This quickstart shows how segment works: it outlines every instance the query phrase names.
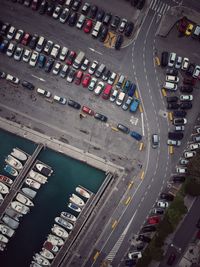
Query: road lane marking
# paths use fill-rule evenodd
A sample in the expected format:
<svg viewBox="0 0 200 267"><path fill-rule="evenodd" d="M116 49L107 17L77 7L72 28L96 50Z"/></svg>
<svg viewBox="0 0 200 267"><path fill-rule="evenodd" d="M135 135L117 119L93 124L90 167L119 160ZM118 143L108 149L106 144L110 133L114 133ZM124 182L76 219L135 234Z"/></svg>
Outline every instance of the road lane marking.
<svg viewBox="0 0 200 267"><path fill-rule="evenodd" d="M41 81L46 82L44 81L47 81L42 78L32 74L31 76Z"/></svg>
<svg viewBox="0 0 200 267"><path fill-rule="evenodd" d="M118 223L118 221L116 219L112 224L112 229L114 230L116 227Z"/></svg>
<svg viewBox="0 0 200 267"><path fill-rule="evenodd" d="M100 55L104 55L102 53L94 49L89 47L89 48L91 51L96 53Z"/></svg>

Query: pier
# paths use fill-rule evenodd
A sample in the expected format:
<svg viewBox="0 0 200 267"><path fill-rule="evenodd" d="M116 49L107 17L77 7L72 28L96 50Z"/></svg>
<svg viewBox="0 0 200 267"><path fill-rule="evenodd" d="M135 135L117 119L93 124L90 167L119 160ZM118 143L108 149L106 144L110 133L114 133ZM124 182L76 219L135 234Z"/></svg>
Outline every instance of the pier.
<svg viewBox="0 0 200 267"><path fill-rule="evenodd" d="M29 171L30 171L34 164L38 156L42 150L43 150L44 146L43 144L39 144L33 154L30 156L29 157L25 164L23 168L20 172L19 174L14 181L9 192L4 199L0 207L0 217L1 219L6 209L11 202L18 191L21 187Z"/></svg>

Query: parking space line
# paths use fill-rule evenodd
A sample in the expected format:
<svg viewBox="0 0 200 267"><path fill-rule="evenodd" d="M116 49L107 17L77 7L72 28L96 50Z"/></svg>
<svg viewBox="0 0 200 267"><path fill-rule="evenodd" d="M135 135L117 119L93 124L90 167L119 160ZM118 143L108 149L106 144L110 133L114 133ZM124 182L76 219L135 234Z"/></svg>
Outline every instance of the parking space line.
<svg viewBox="0 0 200 267"><path fill-rule="evenodd" d="M112 229L115 229L118 223L117 219L116 221L115 219L114 222L112 224Z"/></svg>
<svg viewBox="0 0 200 267"><path fill-rule="evenodd" d="M144 125L144 118L143 117L144 113L142 112L141 111L141 115L142 129L142 135L145 136Z"/></svg>

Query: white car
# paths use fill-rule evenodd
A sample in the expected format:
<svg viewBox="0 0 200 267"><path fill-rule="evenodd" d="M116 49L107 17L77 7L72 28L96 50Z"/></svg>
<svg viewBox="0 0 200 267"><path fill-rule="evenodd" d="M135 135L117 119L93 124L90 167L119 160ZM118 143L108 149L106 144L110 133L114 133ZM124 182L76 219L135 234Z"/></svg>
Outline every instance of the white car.
<svg viewBox="0 0 200 267"><path fill-rule="evenodd" d="M49 98L51 97L51 92L48 91L41 88L37 88L37 93L46 97Z"/></svg>
<svg viewBox="0 0 200 267"><path fill-rule="evenodd" d="M182 165L187 165L189 162L189 160L182 158L180 158L179 163Z"/></svg>
<svg viewBox="0 0 200 267"><path fill-rule="evenodd" d="M120 92L118 95L117 99L116 100L116 105L121 106L123 102L125 97L125 93L124 92Z"/></svg>
<svg viewBox="0 0 200 267"><path fill-rule="evenodd" d="M6 75L6 80L14 84L19 84L20 81L19 78L13 76L9 74Z"/></svg>
<svg viewBox="0 0 200 267"><path fill-rule="evenodd" d="M19 29L16 34L14 39L16 40L14 41L21 42L22 38L24 34L24 31L20 29Z"/></svg>
<svg viewBox="0 0 200 267"><path fill-rule="evenodd" d="M176 57L176 53L172 52L171 54L170 52L168 64L169 67L173 67L175 63Z"/></svg>
<svg viewBox="0 0 200 267"><path fill-rule="evenodd" d="M110 96L109 100L112 102L114 102L117 98L118 94L118 90L116 89L114 89Z"/></svg>
<svg viewBox="0 0 200 267"><path fill-rule="evenodd" d="M160 201L157 202L157 206L163 208L167 208L169 205L169 203L165 201L160 200Z"/></svg>
<svg viewBox="0 0 200 267"><path fill-rule="evenodd" d="M16 45L13 43L11 41L7 49L6 54L7 56L12 57L16 48Z"/></svg>
<svg viewBox="0 0 200 267"><path fill-rule="evenodd" d="M187 70L187 69L189 65L189 59L185 57L186 58L183 58L181 69L183 70Z"/></svg>
<svg viewBox="0 0 200 267"><path fill-rule="evenodd" d="M136 252L132 252L128 253L128 258L131 259L138 259L142 258L142 253L139 251L134 251Z"/></svg>
<svg viewBox="0 0 200 267"><path fill-rule="evenodd" d="M61 67L62 67L60 62L57 62L54 67L52 72L53 72L54 75L58 75L61 69Z"/></svg>
<svg viewBox="0 0 200 267"><path fill-rule="evenodd" d="M29 64L29 65L33 67L36 66L37 61L39 56L39 53L37 51L33 51L33 52L30 59Z"/></svg>
<svg viewBox="0 0 200 267"><path fill-rule="evenodd" d="M48 40L44 48L44 52L49 55L53 47L53 43L54 44L51 40Z"/></svg>
<svg viewBox="0 0 200 267"><path fill-rule="evenodd" d="M120 24L119 28L119 32L123 33L126 27L127 21L127 19L123 18Z"/></svg>
<svg viewBox="0 0 200 267"><path fill-rule="evenodd" d="M198 64L197 66L196 64L195 69L192 76L194 77L192 78L196 78L195 79L199 77L200 75L200 67Z"/></svg>
<svg viewBox="0 0 200 267"><path fill-rule="evenodd" d="M24 51L23 47L18 46L16 50L15 49L14 58L15 60L20 61L23 53L23 49Z"/></svg>
<svg viewBox="0 0 200 267"><path fill-rule="evenodd" d="M100 81L97 86L94 90L94 94L96 95L100 95L104 88L105 84L104 83Z"/></svg>
<svg viewBox="0 0 200 267"><path fill-rule="evenodd" d="M24 62L28 62L30 60L31 54L31 50L27 49L25 49L22 59Z"/></svg>
<svg viewBox="0 0 200 267"><path fill-rule="evenodd" d="M81 67L82 70L84 71L88 68L89 64L90 63L88 59L86 58L83 63Z"/></svg>
<svg viewBox="0 0 200 267"><path fill-rule="evenodd" d="M181 145L181 141L179 140L174 140L168 139L167 141L167 145L174 146L180 146Z"/></svg>
<svg viewBox="0 0 200 267"><path fill-rule="evenodd" d="M90 91L93 91L95 87L97 82L97 78L93 77L90 82L88 88Z"/></svg>
<svg viewBox="0 0 200 267"><path fill-rule="evenodd" d="M70 12L68 8L64 8L59 18L59 19L61 23L65 23L69 16Z"/></svg>
<svg viewBox="0 0 200 267"><path fill-rule="evenodd" d="M182 61L182 57L178 56L175 66L176 69L180 69L181 67Z"/></svg>
<svg viewBox="0 0 200 267"><path fill-rule="evenodd" d="M184 125L178 125L180 126L175 126L175 131L184 131L185 127Z"/></svg>
<svg viewBox="0 0 200 267"><path fill-rule="evenodd" d="M180 101L192 101L193 99L193 95L180 95L179 99L180 97Z"/></svg>
<svg viewBox="0 0 200 267"><path fill-rule="evenodd" d="M57 57L60 50L60 45L56 44L54 44L53 48L50 55L54 58L56 58Z"/></svg>
<svg viewBox="0 0 200 267"><path fill-rule="evenodd" d="M85 15L81 14L76 24L76 26L79 30L80 29L82 28L84 23L86 19Z"/></svg>
<svg viewBox="0 0 200 267"><path fill-rule="evenodd" d="M199 133L200 133L200 127L198 127L197 129L196 127L196 132Z"/></svg>
<svg viewBox="0 0 200 267"><path fill-rule="evenodd" d="M184 156L187 160L187 158L191 158L195 156L196 155L196 151L186 151L185 153L184 151Z"/></svg>
<svg viewBox="0 0 200 267"><path fill-rule="evenodd" d="M56 19L60 16L62 9L61 5L60 5L56 6L56 7L52 15L53 18Z"/></svg>
<svg viewBox="0 0 200 267"><path fill-rule="evenodd" d="M59 58L60 60L64 61L65 60L69 50L67 47L63 47L61 50L61 52Z"/></svg>
<svg viewBox="0 0 200 267"><path fill-rule="evenodd" d="M199 148L200 148L200 143L192 143L194 144L190 144L189 147L191 150L195 150Z"/></svg>
<svg viewBox="0 0 200 267"><path fill-rule="evenodd" d="M65 105L67 101L66 98L55 95L53 99L55 99L53 100L61 104Z"/></svg>
<svg viewBox="0 0 200 267"><path fill-rule="evenodd" d="M11 26L7 34L7 38L10 40L13 39L14 36L16 32L16 28L13 26Z"/></svg>
<svg viewBox="0 0 200 267"><path fill-rule="evenodd" d="M113 71L108 80L108 84L113 85L114 81L115 82L117 76L118 75L114 72Z"/></svg>
<svg viewBox="0 0 200 267"><path fill-rule="evenodd" d="M176 172L182 174L183 174L187 173L187 167L176 167Z"/></svg>
<svg viewBox="0 0 200 267"><path fill-rule="evenodd" d="M171 75L166 75L166 82L178 83L179 81L179 77Z"/></svg>
<svg viewBox="0 0 200 267"><path fill-rule="evenodd" d="M133 98L129 96L125 102L124 103L122 107L123 110L128 110L129 106L130 106L133 99Z"/></svg>
<svg viewBox="0 0 200 267"><path fill-rule="evenodd" d="M90 75L91 73L91 75L94 74L98 66L98 62L97 61L93 61L93 62L91 66L88 71Z"/></svg>

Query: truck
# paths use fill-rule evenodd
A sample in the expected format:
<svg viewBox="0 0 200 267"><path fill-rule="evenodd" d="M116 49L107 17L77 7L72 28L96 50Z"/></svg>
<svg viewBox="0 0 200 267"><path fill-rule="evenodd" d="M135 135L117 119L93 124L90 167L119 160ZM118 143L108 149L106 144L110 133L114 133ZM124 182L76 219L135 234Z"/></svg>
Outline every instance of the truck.
<svg viewBox="0 0 200 267"><path fill-rule="evenodd" d="M73 64L73 67L76 69L80 68L80 67L82 64L85 58L85 53L81 51L80 51L77 56Z"/></svg>

